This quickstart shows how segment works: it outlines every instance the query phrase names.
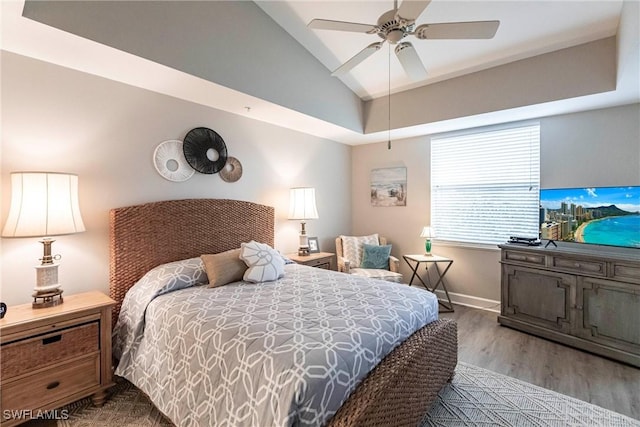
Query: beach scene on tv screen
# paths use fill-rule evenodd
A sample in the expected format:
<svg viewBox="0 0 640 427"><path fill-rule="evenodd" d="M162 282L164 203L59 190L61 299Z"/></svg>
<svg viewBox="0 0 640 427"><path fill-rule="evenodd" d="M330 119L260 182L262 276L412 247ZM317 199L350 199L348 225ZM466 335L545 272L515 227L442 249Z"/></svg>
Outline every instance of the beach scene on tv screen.
<svg viewBox="0 0 640 427"><path fill-rule="evenodd" d="M540 239L640 248L640 186L627 187L605 187L562 189L541 189L540 194Z"/></svg>

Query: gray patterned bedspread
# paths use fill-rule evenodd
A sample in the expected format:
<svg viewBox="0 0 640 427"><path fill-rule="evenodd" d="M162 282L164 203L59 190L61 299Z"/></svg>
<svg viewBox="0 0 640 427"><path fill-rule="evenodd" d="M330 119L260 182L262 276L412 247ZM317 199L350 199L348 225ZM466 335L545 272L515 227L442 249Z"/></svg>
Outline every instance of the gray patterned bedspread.
<svg viewBox="0 0 640 427"><path fill-rule="evenodd" d="M327 422L361 381L386 355L418 329L437 319L438 308L435 296L426 290L299 265L286 265L286 275L277 281L257 284L239 282L216 288L198 285L180 289L176 286L160 291L148 285L136 285L127 293L115 332L114 354L121 359L116 372L144 391L161 411L178 426L256 426L321 425Z"/></svg>

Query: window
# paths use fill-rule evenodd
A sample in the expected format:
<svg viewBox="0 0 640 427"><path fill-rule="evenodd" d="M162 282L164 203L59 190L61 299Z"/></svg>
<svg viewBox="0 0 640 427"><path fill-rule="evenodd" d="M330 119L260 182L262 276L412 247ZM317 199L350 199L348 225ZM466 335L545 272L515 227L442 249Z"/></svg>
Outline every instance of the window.
<svg viewBox="0 0 640 427"><path fill-rule="evenodd" d="M438 240L483 244L504 244L512 235L538 237L540 165L540 123L512 126L431 138L431 222Z"/></svg>

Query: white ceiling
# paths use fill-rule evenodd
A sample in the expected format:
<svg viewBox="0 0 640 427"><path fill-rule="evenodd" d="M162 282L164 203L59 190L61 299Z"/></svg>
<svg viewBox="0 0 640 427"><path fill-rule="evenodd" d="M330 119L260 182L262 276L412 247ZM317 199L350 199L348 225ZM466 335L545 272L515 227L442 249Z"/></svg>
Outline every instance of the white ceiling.
<svg viewBox="0 0 640 427"><path fill-rule="evenodd" d="M429 73L427 80L416 83L408 80L395 57L391 60L391 86L393 92L434 82L497 65L597 39L618 33L618 79L615 91L531 106L393 130L390 136L395 139L470 127L627 104L640 101L639 79L640 67L640 4L638 0L562 1L482 1L434 0L416 23L495 19L501 20L495 39L475 41L443 41L411 40ZM1 49L111 79L332 140L354 145L388 140L388 132L380 132L364 135L266 101L107 46L22 17L24 0L0 0L2 36ZM391 1L316 1L260 1L256 3L326 66L328 74L367 45L379 40L377 36L306 29L306 25L313 17L375 24L379 15L393 6ZM344 83L364 99L386 95L389 83L387 50L383 48L342 78Z"/></svg>
<svg viewBox="0 0 640 427"><path fill-rule="evenodd" d="M419 40L412 35L402 40L412 42L428 72L426 81L413 82L406 75L391 48L391 91L396 92L559 49L615 35L620 19L622 0L595 1L533 1L521 0L499 1L481 1L433 0L417 20L416 24L486 20L500 20L500 26L494 38L489 40ZM330 70L334 70L368 45L381 40L377 35L310 29L305 26L314 18L370 24L376 24L379 16L394 7L393 0L357 1L260 1L256 3ZM343 82L364 100L375 98L388 94L389 78L389 44L385 43L384 47L352 70L346 77L342 77Z"/></svg>

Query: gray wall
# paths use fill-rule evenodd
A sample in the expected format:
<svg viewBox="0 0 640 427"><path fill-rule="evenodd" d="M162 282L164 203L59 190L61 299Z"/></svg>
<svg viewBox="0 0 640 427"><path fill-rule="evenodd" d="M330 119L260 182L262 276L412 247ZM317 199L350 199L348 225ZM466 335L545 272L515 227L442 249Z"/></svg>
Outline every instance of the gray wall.
<svg viewBox="0 0 640 427"><path fill-rule="evenodd" d="M608 38L524 59L391 95L391 100L381 97L365 102L365 133L382 131L388 128L387 119L390 102L392 113L391 128L399 128L492 112L592 94L611 91L616 88L616 37Z"/></svg>
<svg viewBox="0 0 640 427"><path fill-rule="evenodd" d="M380 233L388 237L393 245L393 254L399 257L403 254L424 252L424 240L419 235L422 227L430 223L430 136L394 141L392 150L386 150L386 144L373 144L354 147L352 157L352 227L354 234ZM640 103L627 106L541 118L541 184L542 188L589 186L640 185ZM448 275L449 290L455 292L457 301L483 307L493 307L500 300L499 250L444 245L435 241L432 252L453 258L454 263ZM372 168L406 166L408 170L407 207L373 208L369 201L369 175ZM407 281L410 271L403 261L400 265Z"/></svg>
<svg viewBox="0 0 640 427"><path fill-rule="evenodd" d="M320 219L307 222L308 234L320 237L321 250L334 250L332 237L349 231L351 214L350 209L351 147L112 81L2 51L2 84L1 215L0 222L4 225L10 202L10 171L37 170L70 172L79 174L80 204L87 231L81 234L58 237L53 246L54 253L62 254L59 278L65 292L70 293L96 289L108 292L108 212L111 208L159 200L185 198L228 198L252 201L274 206L276 214L276 248L284 252L297 250L299 222L287 220L289 188L296 186L315 186ZM217 175L195 174L190 180L180 183L168 182L156 172L151 159L155 148L163 140L182 139L189 130L201 126L212 128L225 139L229 154L242 161L244 175L237 183L226 183ZM35 266L42 255L42 246L36 238L1 239L1 269L0 298L10 304L29 302L35 281ZM327 173L327 165L331 165L331 173Z"/></svg>
<svg viewBox="0 0 640 427"><path fill-rule="evenodd" d="M23 16L80 36L216 83L358 132L363 130L362 101L337 78L332 77L324 66L252 1L49 1L26 1Z"/></svg>

